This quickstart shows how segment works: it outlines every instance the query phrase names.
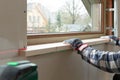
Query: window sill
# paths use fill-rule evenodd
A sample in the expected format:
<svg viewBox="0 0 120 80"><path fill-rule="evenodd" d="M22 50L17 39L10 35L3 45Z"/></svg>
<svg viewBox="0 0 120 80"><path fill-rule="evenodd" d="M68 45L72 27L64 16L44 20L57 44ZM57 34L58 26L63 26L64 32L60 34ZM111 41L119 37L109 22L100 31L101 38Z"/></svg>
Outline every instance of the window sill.
<svg viewBox="0 0 120 80"><path fill-rule="evenodd" d="M32 56L43 54L49 53L56 52L64 50L68 50L71 49L70 45L68 44L63 44L63 42L58 42L60 43L55 43L45 44L39 45L27 46L27 50L26 50L22 52L20 52L20 55L23 55L27 57ZM100 44L107 43L110 41L107 39L100 38L96 38L94 39L90 39L82 40L84 44L85 43L86 43L90 45L95 45Z"/></svg>

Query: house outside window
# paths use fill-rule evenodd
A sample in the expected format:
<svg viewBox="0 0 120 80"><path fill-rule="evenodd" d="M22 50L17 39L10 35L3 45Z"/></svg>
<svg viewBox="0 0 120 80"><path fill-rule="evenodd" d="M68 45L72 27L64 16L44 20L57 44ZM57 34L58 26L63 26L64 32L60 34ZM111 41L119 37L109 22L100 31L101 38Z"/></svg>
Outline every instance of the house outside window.
<svg viewBox="0 0 120 80"><path fill-rule="evenodd" d="M100 32L101 30L101 4L99 3L93 3L93 5L89 7L91 8L89 9L88 10L87 5L85 1L88 1L86 0L51 0L53 1L47 0L27 0L27 19L29 15L30 16L33 16L33 18L31 22L27 21L27 33L32 34L42 34L59 33L63 33L80 32ZM90 2L91 3L92 5L92 2ZM96 15L93 15L94 14Z"/></svg>

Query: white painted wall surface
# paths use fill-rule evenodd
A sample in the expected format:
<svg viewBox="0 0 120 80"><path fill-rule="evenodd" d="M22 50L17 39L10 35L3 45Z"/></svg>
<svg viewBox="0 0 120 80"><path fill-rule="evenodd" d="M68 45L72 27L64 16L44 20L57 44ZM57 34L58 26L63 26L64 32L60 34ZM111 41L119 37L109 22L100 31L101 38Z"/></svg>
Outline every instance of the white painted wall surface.
<svg viewBox="0 0 120 80"><path fill-rule="evenodd" d="M14 50L18 50L16 49L23 48L25 45L26 47L26 23L27 25L26 21L27 23L26 18L26 13L23 11L26 11L26 0L0 0L0 53L3 52L7 53L7 51Z"/></svg>

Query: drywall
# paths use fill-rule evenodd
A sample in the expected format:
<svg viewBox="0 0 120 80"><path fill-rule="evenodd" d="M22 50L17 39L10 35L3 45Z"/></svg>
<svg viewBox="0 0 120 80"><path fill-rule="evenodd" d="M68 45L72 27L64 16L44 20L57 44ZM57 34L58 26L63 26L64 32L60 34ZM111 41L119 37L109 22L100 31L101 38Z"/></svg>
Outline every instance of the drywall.
<svg viewBox="0 0 120 80"><path fill-rule="evenodd" d="M119 3L120 5L120 0L114 0L114 1L116 5L117 6L115 12L116 12L115 16L116 14L115 19L115 23L114 21L115 28L118 30L114 33L119 34L118 35L120 38L120 7ZM116 32L117 32L118 33L116 33Z"/></svg>
<svg viewBox="0 0 120 80"><path fill-rule="evenodd" d="M0 53L3 54L1 53L6 53L10 52L11 53L15 53L17 49L22 48L26 46L26 23L27 25L26 21L27 23L26 18L26 0L1 0L0 3Z"/></svg>
<svg viewBox="0 0 120 80"><path fill-rule="evenodd" d="M78 54L77 53L77 52L72 50L68 50L68 51L57 52L49 54L45 54L31 57L28 57L27 59L38 65L39 76L39 80L112 80L112 76L115 74L111 74L100 70L96 68L82 60L81 56ZM118 51L120 48L112 45L102 44L103 45L99 45L93 46L93 47L100 50L113 51Z"/></svg>

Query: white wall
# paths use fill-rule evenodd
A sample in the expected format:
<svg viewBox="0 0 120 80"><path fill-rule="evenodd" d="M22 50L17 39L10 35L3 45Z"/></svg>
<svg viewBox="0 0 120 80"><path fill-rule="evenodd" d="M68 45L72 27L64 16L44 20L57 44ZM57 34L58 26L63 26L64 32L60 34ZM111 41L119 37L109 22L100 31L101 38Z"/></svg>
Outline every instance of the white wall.
<svg viewBox="0 0 120 80"><path fill-rule="evenodd" d="M64 51L47 54L44 54L31 57L28 57L27 59L38 65L39 79L40 80L112 80L112 78L114 74L108 73L98 69L87 63L83 60L82 60L81 56L77 54L78 53L72 50L67 50L69 51ZM107 50L112 51L116 50L117 52L116 48L120 49L120 48L116 47L112 45L101 44L103 45L99 45L93 46L93 47L100 50Z"/></svg>
<svg viewBox="0 0 120 80"><path fill-rule="evenodd" d="M118 33L119 38L120 36L120 0L115 0L117 6L115 11L116 13L115 19L116 19L114 23L116 30L117 28L117 33L115 32L117 35Z"/></svg>
<svg viewBox="0 0 120 80"><path fill-rule="evenodd" d="M27 23L26 18L26 13L23 12L26 11L26 0L0 0L0 53L3 52L5 53L10 52L10 49L12 53L12 50L14 54L15 51L13 50L16 50L20 48L24 48L22 47L26 46L26 23L27 25L26 21Z"/></svg>

